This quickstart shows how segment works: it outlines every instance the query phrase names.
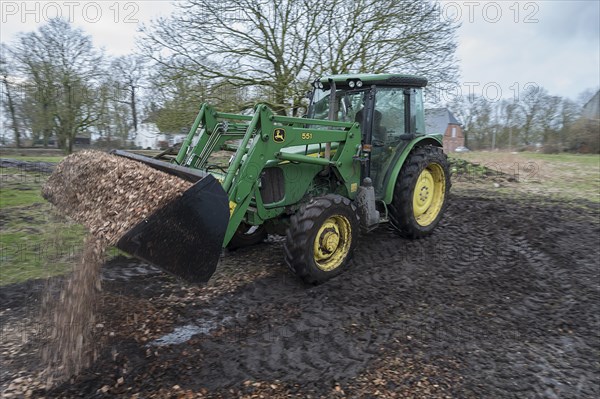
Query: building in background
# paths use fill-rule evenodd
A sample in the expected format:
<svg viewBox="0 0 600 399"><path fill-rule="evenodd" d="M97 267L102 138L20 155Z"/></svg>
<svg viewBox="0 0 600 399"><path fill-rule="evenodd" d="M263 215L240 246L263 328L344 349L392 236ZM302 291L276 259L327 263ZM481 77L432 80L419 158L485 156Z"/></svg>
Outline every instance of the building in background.
<svg viewBox="0 0 600 399"><path fill-rule="evenodd" d="M600 90L583 106L582 113L582 117L587 119L596 120L600 120Z"/></svg>
<svg viewBox="0 0 600 399"><path fill-rule="evenodd" d="M143 122L138 128L134 143L137 148L144 149L165 149L173 146L183 141L187 135L179 133L173 134L161 133L156 124L151 122Z"/></svg>
<svg viewBox="0 0 600 399"><path fill-rule="evenodd" d="M434 108L425 110L425 118L426 134L439 134L443 135L443 146L445 153L454 152L459 147L464 147L465 143L465 140L461 124L447 108Z"/></svg>
<svg viewBox="0 0 600 399"><path fill-rule="evenodd" d="M160 134L159 130L155 123L147 122L142 122L138 127L137 133L134 140L134 143L137 148L144 149L156 149L157 142L157 138Z"/></svg>

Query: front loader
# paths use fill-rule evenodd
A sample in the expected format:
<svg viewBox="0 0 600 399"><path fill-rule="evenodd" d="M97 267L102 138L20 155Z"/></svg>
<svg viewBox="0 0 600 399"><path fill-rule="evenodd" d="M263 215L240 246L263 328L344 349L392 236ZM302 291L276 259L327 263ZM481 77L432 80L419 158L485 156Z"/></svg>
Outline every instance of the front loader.
<svg viewBox="0 0 600 399"><path fill-rule="evenodd" d="M387 221L403 236L416 239L430 234L443 216L450 184L447 159L442 150L441 136L425 135L422 89L428 81L416 76L393 74L359 74L328 76L315 80L307 117L301 118L276 115L265 105L257 104L252 115L221 113L204 103L177 155L170 163L122 151L113 153L146 164L195 183L190 190L164 210L142 221L119 240L118 247L191 282L207 281L213 273L222 248L249 245L262 240L266 234L285 235L284 259L293 272L308 283L324 282L347 268L361 232L367 233Z"/></svg>

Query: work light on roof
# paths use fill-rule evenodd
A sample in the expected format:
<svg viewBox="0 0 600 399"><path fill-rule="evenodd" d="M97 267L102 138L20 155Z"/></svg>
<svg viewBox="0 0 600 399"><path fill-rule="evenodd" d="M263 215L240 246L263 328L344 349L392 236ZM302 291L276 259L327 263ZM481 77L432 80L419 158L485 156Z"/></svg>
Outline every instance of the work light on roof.
<svg viewBox="0 0 600 399"><path fill-rule="evenodd" d="M361 80L357 80L356 83L356 87L360 88L361 87L363 86L363 82Z"/></svg>
<svg viewBox="0 0 600 399"><path fill-rule="evenodd" d="M350 88L354 88L355 86L355 81L351 80L348 82L348 84Z"/></svg>

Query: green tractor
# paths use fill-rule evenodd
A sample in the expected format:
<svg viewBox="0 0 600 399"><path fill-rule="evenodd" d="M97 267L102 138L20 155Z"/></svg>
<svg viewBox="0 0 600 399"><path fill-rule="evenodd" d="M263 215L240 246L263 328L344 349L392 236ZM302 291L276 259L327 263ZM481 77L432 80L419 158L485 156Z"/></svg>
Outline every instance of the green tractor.
<svg viewBox="0 0 600 399"><path fill-rule="evenodd" d="M191 129L175 158L167 162L121 151L114 154L136 160L196 183L183 197L140 223L120 239L118 247L191 282L207 281L215 270L222 248L235 248L260 242L269 234L285 235L284 254L286 263L295 274L308 283L321 283L342 272L347 268L361 234L371 231L381 223L388 222L404 237L419 238L429 235L439 222L446 206L450 181L447 158L442 149L441 136L425 135L422 92L428 81L420 77L396 74L357 74L328 76L315 80L310 96L310 105L306 117L300 118L276 115L266 105L258 104L253 115L222 113L203 103Z"/></svg>

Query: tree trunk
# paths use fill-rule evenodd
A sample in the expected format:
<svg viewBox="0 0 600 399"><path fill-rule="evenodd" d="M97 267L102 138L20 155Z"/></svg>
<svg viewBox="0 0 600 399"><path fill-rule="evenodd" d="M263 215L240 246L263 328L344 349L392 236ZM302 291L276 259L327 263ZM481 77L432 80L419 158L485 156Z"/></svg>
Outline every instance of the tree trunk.
<svg viewBox="0 0 600 399"><path fill-rule="evenodd" d="M67 146L66 143L66 139L63 137L59 136L58 138L57 136L57 147L64 150Z"/></svg>
<svg viewBox="0 0 600 399"><path fill-rule="evenodd" d="M15 137L15 143L17 148L21 147L20 142L20 133L16 116L16 113L9 83L8 84L7 76L3 76L3 82L5 86L7 99L9 110L10 116L11 114L12 125Z"/></svg>
<svg viewBox="0 0 600 399"><path fill-rule="evenodd" d="M137 113L136 104L136 100L135 87L131 85L131 101L130 105L132 113L132 118L133 128L136 135L137 135L138 125Z"/></svg>
<svg viewBox="0 0 600 399"><path fill-rule="evenodd" d="M52 114L49 108L49 104L46 102L44 102L42 107L43 107L43 134L43 142L44 148L47 148L49 140L52 134Z"/></svg>
<svg viewBox="0 0 600 399"><path fill-rule="evenodd" d="M276 93L275 97L276 105L277 103L276 108L274 108L275 114L283 116L287 116L286 109L285 104L284 106L285 101L285 97L283 94L277 93Z"/></svg>

